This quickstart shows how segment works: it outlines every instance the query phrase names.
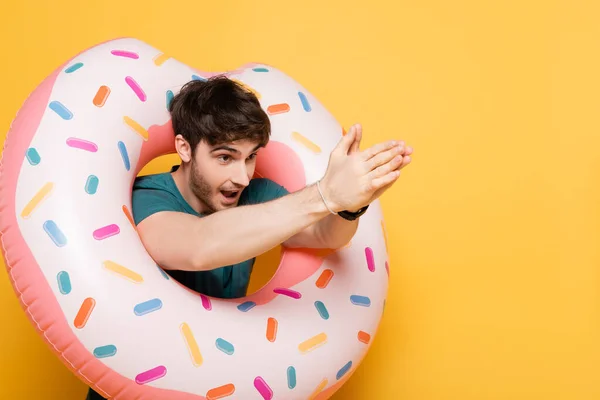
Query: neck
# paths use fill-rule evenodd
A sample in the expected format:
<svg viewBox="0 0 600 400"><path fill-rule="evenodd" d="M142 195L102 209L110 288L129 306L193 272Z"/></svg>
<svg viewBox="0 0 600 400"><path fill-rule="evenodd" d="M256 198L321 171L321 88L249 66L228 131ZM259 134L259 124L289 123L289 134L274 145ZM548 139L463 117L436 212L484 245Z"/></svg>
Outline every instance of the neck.
<svg viewBox="0 0 600 400"><path fill-rule="evenodd" d="M207 207L193 192L190 187L191 171L191 166L182 163L178 169L171 174L177 187L185 201L199 214L207 212Z"/></svg>

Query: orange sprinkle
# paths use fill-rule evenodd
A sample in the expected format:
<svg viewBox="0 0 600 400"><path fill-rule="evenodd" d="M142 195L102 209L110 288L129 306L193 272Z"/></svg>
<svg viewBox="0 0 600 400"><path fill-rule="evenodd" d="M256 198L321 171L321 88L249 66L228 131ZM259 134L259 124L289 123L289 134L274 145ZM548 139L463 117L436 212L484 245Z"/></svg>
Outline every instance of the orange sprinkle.
<svg viewBox="0 0 600 400"><path fill-rule="evenodd" d="M290 111L290 106L286 103L279 103L281 104L276 104L268 106L267 111L270 115L285 113Z"/></svg>
<svg viewBox="0 0 600 400"><path fill-rule="evenodd" d="M161 66L166 60L170 58L169 56L163 53L159 53L153 60L155 65L157 66Z"/></svg>
<svg viewBox="0 0 600 400"><path fill-rule="evenodd" d="M96 303L95 299L91 298L86 298L83 302L75 318L74 322L74 326L79 329L83 328L86 324L94 308Z"/></svg>
<svg viewBox="0 0 600 400"><path fill-rule="evenodd" d="M266 335L267 339L271 342L274 342L276 338L278 325L278 321L274 318L268 318Z"/></svg>
<svg viewBox="0 0 600 400"><path fill-rule="evenodd" d="M316 282L316 286L321 289L323 289L328 285L334 274L332 270L331 269L327 269L323 271L319 277Z"/></svg>
<svg viewBox="0 0 600 400"><path fill-rule="evenodd" d="M325 388L328 383L328 381L325 377L325 379L323 379L310 396L309 399L312 400L318 396L321 391Z"/></svg>
<svg viewBox="0 0 600 400"><path fill-rule="evenodd" d="M222 386L211 389L207 392L206 399L209 400L215 400L230 396L235 392L235 386L232 384L227 384Z"/></svg>
<svg viewBox="0 0 600 400"><path fill-rule="evenodd" d="M137 228L134 222L134 220L127 206L123 204L122 209L122 210L131 224L134 229L137 230Z"/></svg>
<svg viewBox="0 0 600 400"><path fill-rule="evenodd" d="M109 87L102 85L98 90L93 100L93 104L98 107L102 107L105 103L111 91Z"/></svg>
<svg viewBox="0 0 600 400"><path fill-rule="evenodd" d="M363 331L359 331L357 336L359 341L364 343L367 344L370 342L370 338L371 338L370 334L367 333Z"/></svg>
<svg viewBox="0 0 600 400"><path fill-rule="evenodd" d="M347 132L342 126L342 134L344 137L347 133Z"/></svg>

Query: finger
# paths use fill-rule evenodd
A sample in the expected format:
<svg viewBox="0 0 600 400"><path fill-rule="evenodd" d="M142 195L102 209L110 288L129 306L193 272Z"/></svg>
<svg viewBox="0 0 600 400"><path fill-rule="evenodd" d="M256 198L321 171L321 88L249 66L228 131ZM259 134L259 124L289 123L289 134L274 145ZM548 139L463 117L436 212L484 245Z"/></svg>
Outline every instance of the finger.
<svg viewBox="0 0 600 400"><path fill-rule="evenodd" d="M362 157L364 161L368 161L369 160L376 155L384 151L388 150L392 148L398 144L396 141L389 141L385 142L379 143L369 148L362 152Z"/></svg>
<svg viewBox="0 0 600 400"><path fill-rule="evenodd" d="M342 137L338 143L334 151L339 151L345 153L343 154L347 154L356 137L356 128L355 126L351 126L347 134L343 136Z"/></svg>
<svg viewBox="0 0 600 400"><path fill-rule="evenodd" d="M411 161L412 160L410 156L404 156L401 164L399 168L403 168L408 165Z"/></svg>
<svg viewBox="0 0 600 400"><path fill-rule="evenodd" d="M373 191L375 191L387 186L390 185L397 180L400 174L400 170L395 170L397 171L392 171L380 177L376 178L371 181L371 186Z"/></svg>
<svg viewBox="0 0 600 400"><path fill-rule="evenodd" d="M399 169L403 161L403 156L395 156L391 161L376 168L368 174L369 179L373 180L381 177L389 173Z"/></svg>
<svg viewBox="0 0 600 400"><path fill-rule="evenodd" d="M356 136L354 142L351 146L350 151L350 153L354 153L360 151L360 144L362 137L362 127L360 124L356 124L358 125L355 125L356 129Z"/></svg>
<svg viewBox="0 0 600 400"><path fill-rule="evenodd" d="M367 168L369 172L387 163L393 159L396 155L401 154L402 150L399 146L395 146L390 149L380 153L371 158L367 163Z"/></svg>

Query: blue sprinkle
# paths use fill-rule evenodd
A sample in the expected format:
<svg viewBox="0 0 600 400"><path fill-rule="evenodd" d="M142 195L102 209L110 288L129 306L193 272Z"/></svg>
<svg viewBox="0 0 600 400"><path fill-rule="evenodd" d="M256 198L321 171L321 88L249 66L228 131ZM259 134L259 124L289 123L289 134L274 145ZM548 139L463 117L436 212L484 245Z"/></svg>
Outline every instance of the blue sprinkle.
<svg viewBox="0 0 600 400"><path fill-rule="evenodd" d="M76 63L64 70L66 71L63 72L67 73L71 73L81 68L84 64L80 62L78 63Z"/></svg>
<svg viewBox="0 0 600 400"><path fill-rule="evenodd" d="M126 169L128 172L130 169L130 162L127 150L125 144L121 141L118 142L118 147Z"/></svg>
<svg viewBox="0 0 600 400"><path fill-rule="evenodd" d="M72 119L73 115L71 111L66 108L63 104L58 101L53 101L49 103L49 108L58 114L61 118L65 120L69 120Z"/></svg>
<svg viewBox="0 0 600 400"><path fill-rule="evenodd" d="M86 193L91 194L95 194L97 190L99 179L94 175L90 175L87 180L86 182L85 189Z"/></svg>
<svg viewBox="0 0 600 400"><path fill-rule="evenodd" d="M293 366L289 366L287 370L287 374L288 388L290 389L294 389L296 385L296 371L294 367Z"/></svg>
<svg viewBox="0 0 600 400"><path fill-rule="evenodd" d="M55 222L50 219L43 224L43 228L55 244L56 246L61 247L65 246L67 242L67 238L59 228Z"/></svg>
<svg viewBox="0 0 600 400"><path fill-rule="evenodd" d="M253 71L256 72L268 72L270 71L266 68L262 67L256 67L258 68L253 68Z"/></svg>
<svg viewBox="0 0 600 400"><path fill-rule="evenodd" d="M256 303L251 301L247 301L237 306L238 309L243 312L246 312L255 306L256 306Z"/></svg>
<svg viewBox="0 0 600 400"><path fill-rule="evenodd" d="M353 295L350 298L351 302L356 305L361 306L369 307L371 304L371 302L369 298L365 296Z"/></svg>
<svg viewBox="0 0 600 400"><path fill-rule="evenodd" d="M104 358L113 356L116 354L117 350L116 346L112 345L106 345L104 346L98 347L94 349L93 353L96 358Z"/></svg>
<svg viewBox="0 0 600 400"><path fill-rule="evenodd" d="M234 353L234 346L230 343L222 338L218 338L216 341L216 347L220 350L226 354L231 355Z"/></svg>
<svg viewBox="0 0 600 400"><path fill-rule="evenodd" d="M194 80L207 81L207 79L194 74L192 76L193 81Z"/></svg>
<svg viewBox="0 0 600 400"><path fill-rule="evenodd" d="M325 306L321 301L315 301L315 306L321 317L326 320L329 319L329 315L328 311Z"/></svg>
<svg viewBox="0 0 600 400"><path fill-rule="evenodd" d="M39 154L35 148L29 148L26 153L26 157L28 161L31 165L38 165L41 160L41 158Z"/></svg>
<svg viewBox="0 0 600 400"><path fill-rule="evenodd" d="M167 90L166 95L166 104L167 110L168 110L172 101L174 97L174 95L172 91L171 90Z"/></svg>
<svg viewBox="0 0 600 400"><path fill-rule="evenodd" d="M350 361L346 364L337 372L336 377L337 380L341 379L348 371L351 367L352 365L352 361Z"/></svg>
<svg viewBox="0 0 600 400"><path fill-rule="evenodd" d="M140 316L144 315L157 310L161 309L163 304L161 300L157 298L155 299L149 300L145 302L137 304L134 308L134 311L135 315Z"/></svg>
<svg viewBox="0 0 600 400"><path fill-rule="evenodd" d="M304 109L306 112L310 112L311 110L311 108L310 103L309 103L307 98L304 93L300 92L298 92L298 94L302 103L302 105Z"/></svg>
<svg viewBox="0 0 600 400"><path fill-rule="evenodd" d="M157 265L158 270L159 270L164 278L168 280L170 279L168 274L159 266Z"/></svg>
<svg viewBox="0 0 600 400"><path fill-rule="evenodd" d="M62 294L68 294L71 292L72 288L69 274L65 271L62 271L57 274L57 278L59 290Z"/></svg>

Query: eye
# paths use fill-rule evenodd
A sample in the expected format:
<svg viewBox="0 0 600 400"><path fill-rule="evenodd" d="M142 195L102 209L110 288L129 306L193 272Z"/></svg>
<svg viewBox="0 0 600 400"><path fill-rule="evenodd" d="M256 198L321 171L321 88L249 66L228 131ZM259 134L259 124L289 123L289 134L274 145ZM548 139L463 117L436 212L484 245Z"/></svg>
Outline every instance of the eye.
<svg viewBox="0 0 600 400"><path fill-rule="evenodd" d="M257 157L257 153L255 153L251 154L248 158L248 160L252 160L256 158Z"/></svg>
<svg viewBox="0 0 600 400"><path fill-rule="evenodd" d="M226 163L230 161L232 156L224 154L217 157L219 161Z"/></svg>

